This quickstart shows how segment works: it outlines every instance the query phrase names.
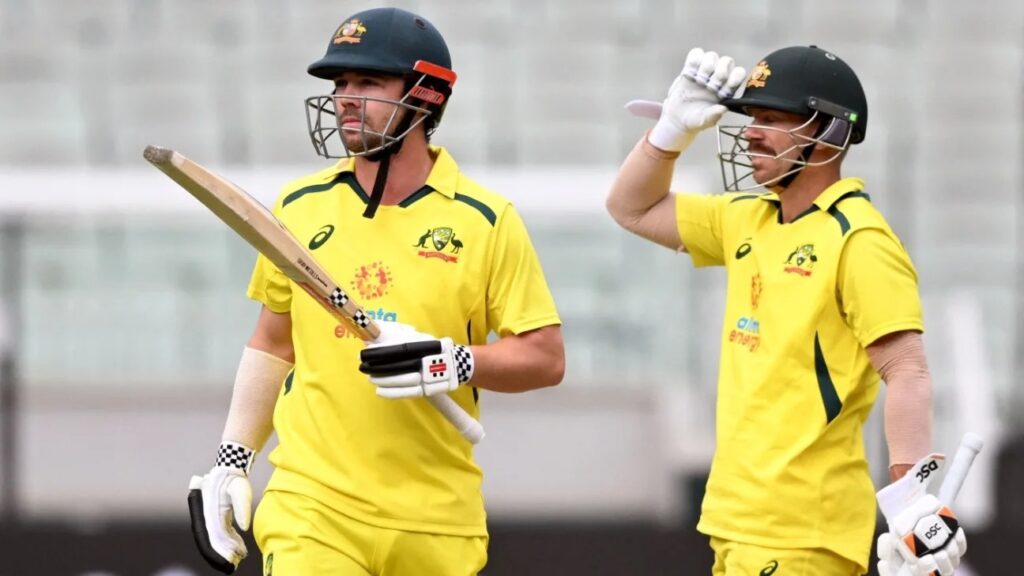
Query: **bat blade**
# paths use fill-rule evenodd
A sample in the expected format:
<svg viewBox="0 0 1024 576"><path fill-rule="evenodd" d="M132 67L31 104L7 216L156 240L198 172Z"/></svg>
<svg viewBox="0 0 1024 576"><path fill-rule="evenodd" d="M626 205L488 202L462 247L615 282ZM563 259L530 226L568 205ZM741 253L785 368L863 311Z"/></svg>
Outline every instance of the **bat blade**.
<svg viewBox="0 0 1024 576"><path fill-rule="evenodd" d="M149 146L143 156L198 200L241 237L272 262L286 275L314 297L330 312L341 320L363 340L371 340L379 336L379 329L365 313L329 276L312 258L301 244L273 215L267 208L236 185L190 160L176 151Z"/></svg>
<svg viewBox="0 0 1024 576"><path fill-rule="evenodd" d="M262 204L239 187L174 150L148 145L143 155L153 165L191 194L242 238L268 259L364 341L373 340L380 334L379 328L358 303L354 300L337 284L281 222ZM446 394L440 394L426 398L471 443L476 444L485 436L482 426Z"/></svg>

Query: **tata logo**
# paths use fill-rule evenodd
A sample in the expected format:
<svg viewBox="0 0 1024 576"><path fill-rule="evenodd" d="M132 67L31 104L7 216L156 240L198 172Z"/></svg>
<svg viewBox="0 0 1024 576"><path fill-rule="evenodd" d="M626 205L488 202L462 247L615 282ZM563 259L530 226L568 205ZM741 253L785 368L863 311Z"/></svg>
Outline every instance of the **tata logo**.
<svg viewBox="0 0 1024 576"><path fill-rule="evenodd" d="M313 236L308 245L311 250L315 250L322 246L331 236L334 232L335 228L333 225L325 225Z"/></svg>
<svg viewBox="0 0 1024 576"><path fill-rule="evenodd" d="M397 312L378 307L376 310L367 308L363 310L367 316L377 322L399 322L399 316ZM346 325L340 323L335 325L334 330L334 336L337 338L359 338L358 334L346 327Z"/></svg>

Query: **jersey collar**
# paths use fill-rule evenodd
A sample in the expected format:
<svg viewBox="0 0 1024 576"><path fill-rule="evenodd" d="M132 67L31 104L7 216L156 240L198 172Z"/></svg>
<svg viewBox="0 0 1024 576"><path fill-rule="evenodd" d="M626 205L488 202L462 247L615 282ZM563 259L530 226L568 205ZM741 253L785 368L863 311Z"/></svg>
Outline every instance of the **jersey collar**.
<svg viewBox="0 0 1024 576"><path fill-rule="evenodd" d="M859 192L864 190L864 183L861 178L847 177L839 180L828 187L814 200L813 204L823 211L827 211L836 202L843 196L851 192Z"/></svg>
<svg viewBox="0 0 1024 576"><path fill-rule="evenodd" d="M829 186L823 191L819 195L812 204L820 210L826 210L847 193L864 191L864 183L862 179L853 177L847 177L839 180ZM759 196L760 199L766 201L779 205L781 202L777 193L770 191Z"/></svg>
<svg viewBox="0 0 1024 576"><path fill-rule="evenodd" d="M440 193L450 199L454 199L458 177L458 167L454 160L444 147L438 146L429 146L431 155L435 157L435 161L424 185ZM333 174L337 175L345 172L354 173L355 163L355 157L341 159L334 167Z"/></svg>
<svg viewBox="0 0 1024 576"><path fill-rule="evenodd" d="M454 160L444 147L436 146L430 146L430 152L435 158L434 164L428 176L425 184L429 187L450 199L455 198L459 172L458 167Z"/></svg>

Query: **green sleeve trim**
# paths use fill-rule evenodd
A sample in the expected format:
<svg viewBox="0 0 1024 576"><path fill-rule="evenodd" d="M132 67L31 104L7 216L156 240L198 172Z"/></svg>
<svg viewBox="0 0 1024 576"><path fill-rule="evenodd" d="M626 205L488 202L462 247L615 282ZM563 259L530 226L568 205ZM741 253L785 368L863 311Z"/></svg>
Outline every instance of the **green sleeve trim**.
<svg viewBox="0 0 1024 576"><path fill-rule="evenodd" d="M839 223L841 235L844 236L848 233L851 227L848 218L834 205L828 208L828 213Z"/></svg>
<svg viewBox="0 0 1024 576"><path fill-rule="evenodd" d="M459 193L455 193L454 198L455 200L466 204L472 207L481 213L488 221L493 227L496 222L496 214L492 209L482 202L472 197Z"/></svg>
<svg viewBox="0 0 1024 576"><path fill-rule="evenodd" d="M842 404L830 375L826 361L824 358L820 344L819 337L816 331L814 343L814 354L815 370L826 417L826 425L834 420L839 414L842 408Z"/></svg>
<svg viewBox="0 0 1024 576"><path fill-rule="evenodd" d="M838 209L837 205L842 201L849 198L862 198L870 202L870 198L868 194L861 191L854 191L841 195L828 209L828 213L836 219L840 227L841 235L845 236L849 231L851 227L850 222L843 212Z"/></svg>
<svg viewBox="0 0 1024 576"><path fill-rule="evenodd" d="M368 197L359 184L351 172L341 172L328 182L304 187L289 194L285 197L282 203L282 208L307 194L328 191L338 184L343 183L348 184L356 194L360 196L364 202L368 202Z"/></svg>

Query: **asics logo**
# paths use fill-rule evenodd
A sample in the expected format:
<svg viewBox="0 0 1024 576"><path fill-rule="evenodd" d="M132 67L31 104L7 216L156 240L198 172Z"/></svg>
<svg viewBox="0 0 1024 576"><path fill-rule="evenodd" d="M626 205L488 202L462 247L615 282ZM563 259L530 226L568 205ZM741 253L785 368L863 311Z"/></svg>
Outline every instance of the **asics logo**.
<svg viewBox="0 0 1024 576"><path fill-rule="evenodd" d="M736 251L735 256L737 260L741 259L748 255L752 251L752 247L749 242L745 242L739 246Z"/></svg>
<svg viewBox="0 0 1024 576"><path fill-rule="evenodd" d="M760 571L759 576L770 576L775 573L779 565L778 561L772 559L767 566Z"/></svg>
<svg viewBox="0 0 1024 576"><path fill-rule="evenodd" d="M319 230L310 241L308 246L311 250L315 250L323 245L332 235L335 229L333 225L326 225L319 229Z"/></svg>

